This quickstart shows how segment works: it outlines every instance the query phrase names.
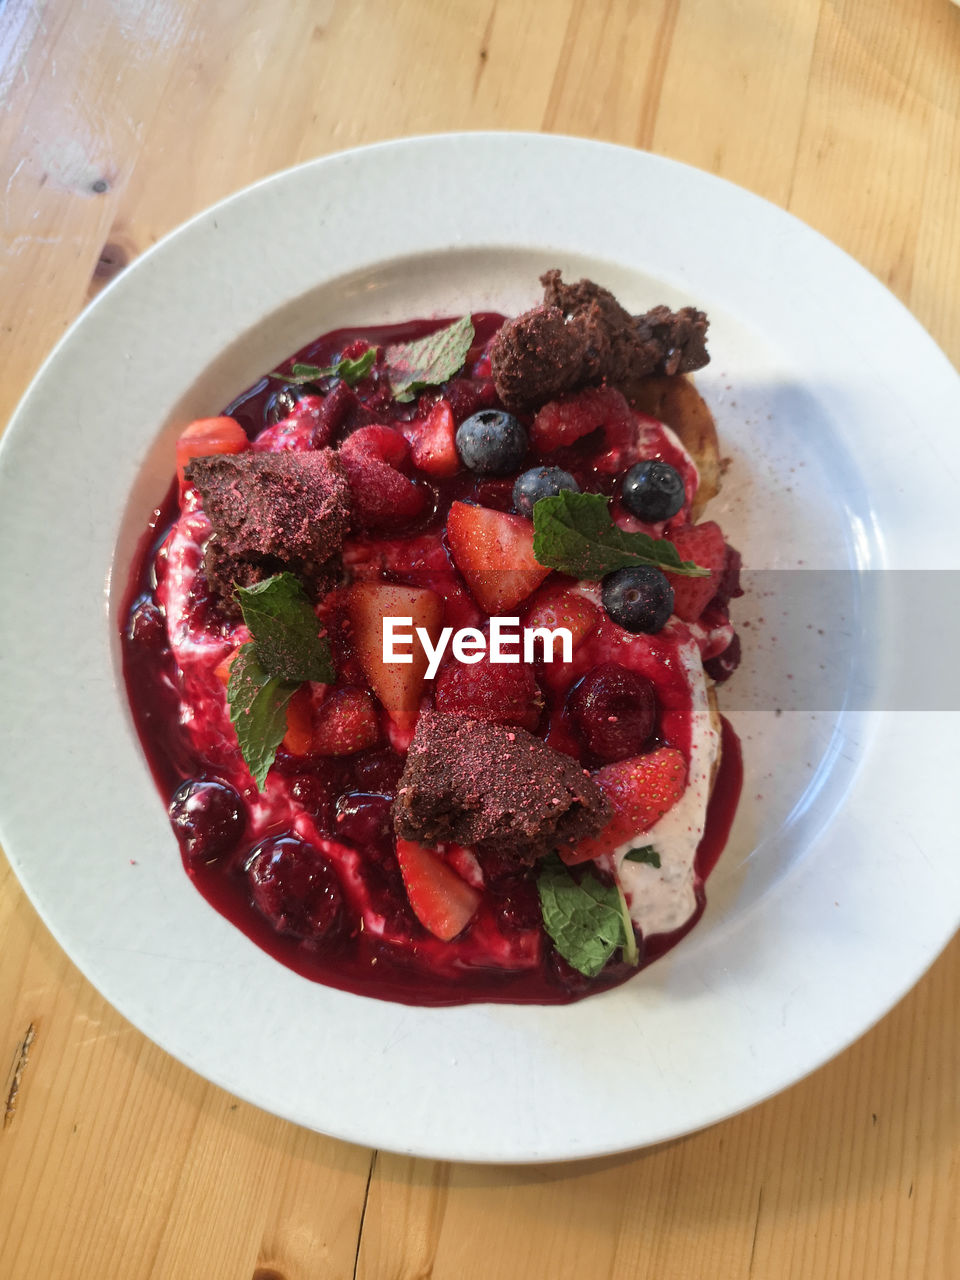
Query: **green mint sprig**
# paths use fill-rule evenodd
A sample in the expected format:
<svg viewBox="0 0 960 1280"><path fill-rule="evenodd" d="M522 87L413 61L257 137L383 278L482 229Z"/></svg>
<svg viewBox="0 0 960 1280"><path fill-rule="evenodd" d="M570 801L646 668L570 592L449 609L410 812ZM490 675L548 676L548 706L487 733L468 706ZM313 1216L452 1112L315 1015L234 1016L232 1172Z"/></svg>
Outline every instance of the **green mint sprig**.
<svg viewBox="0 0 960 1280"><path fill-rule="evenodd" d="M317 617L298 579L285 571L249 588L236 587L236 595L252 639L241 647L232 665L227 688L228 709L243 757L260 792L266 779L286 730L286 709L294 693L306 680L332 684L336 677L328 642L319 636Z"/></svg>
<svg viewBox="0 0 960 1280"><path fill-rule="evenodd" d="M459 320L418 340L395 344L387 348L385 357L394 399L402 403L411 402L419 391L446 381L462 368L474 339L475 333L471 315L466 315Z"/></svg>
<svg viewBox="0 0 960 1280"><path fill-rule="evenodd" d="M349 385L353 386L369 373L376 359L376 349L370 346L363 354L356 358L343 358L333 365L322 367L300 362L294 363L290 373L273 371L266 376L281 380L289 384L301 386L324 378L339 377Z"/></svg>
<svg viewBox="0 0 960 1280"><path fill-rule="evenodd" d="M693 562L683 560L672 542L643 533L623 531L612 520L609 509L610 499L604 495L564 491L556 495L541 499L534 506L534 556L540 564L582 579L596 580L617 569L645 565L667 570L680 576L707 577L710 571Z"/></svg>
<svg viewBox="0 0 960 1280"><path fill-rule="evenodd" d="M538 879L538 890L544 927L560 955L574 968L589 978L600 973L617 948L622 948L627 963L638 964L639 956L636 938L623 893L619 886L605 884L589 871L576 880L557 855L553 855L542 863Z"/></svg>

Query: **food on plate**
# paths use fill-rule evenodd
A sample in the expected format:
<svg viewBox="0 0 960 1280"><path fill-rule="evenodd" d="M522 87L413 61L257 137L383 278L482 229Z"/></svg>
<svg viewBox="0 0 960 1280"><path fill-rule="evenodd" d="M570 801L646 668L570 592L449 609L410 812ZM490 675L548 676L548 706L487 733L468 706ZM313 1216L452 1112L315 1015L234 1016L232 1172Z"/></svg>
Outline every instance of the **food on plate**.
<svg viewBox="0 0 960 1280"><path fill-rule="evenodd" d="M714 688L735 670L740 651L727 606L739 593L740 558L715 522L699 518L720 484L719 450L711 414L687 375L707 363L705 315L690 307L632 315L595 282L565 283L557 270L545 273L543 302L511 320L493 313L333 332L320 337L242 394L221 416L186 425L177 444L176 479L134 566L123 624L124 669L136 727L168 809L186 872L211 904L272 955L310 978L361 994L411 1003L568 1002L619 984L678 942L704 911L704 883L726 840L740 790L736 734L719 716Z"/></svg>

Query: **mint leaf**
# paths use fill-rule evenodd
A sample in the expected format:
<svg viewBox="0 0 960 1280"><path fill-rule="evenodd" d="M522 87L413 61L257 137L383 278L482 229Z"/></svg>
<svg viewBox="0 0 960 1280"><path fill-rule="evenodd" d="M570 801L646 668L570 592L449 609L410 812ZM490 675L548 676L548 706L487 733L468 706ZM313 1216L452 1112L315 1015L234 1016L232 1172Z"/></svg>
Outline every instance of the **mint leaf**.
<svg viewBox="0 0 960 1280"><path fill-rule="evenodd" d="M328 642L320 638L318 620L301 584L293 574L286 572L273 576L249 588L237 587L236 594L246 624L257 647L258 659L266 673L283 681L333 683L335 674Z"/></svg>
<svg viewBox="0 0 960 1280"><path fill-rule="evenodd" d="M357 359L343 358L334 365L322 367L300 362L294 364L290 373L273 371L266 376L279 379L291 385L302 385L322 379L337 376L352 386L361 380L369 372L376 360L376 348L370 347Z"/></svg>
<svg viewBox="0 0 960 1280"><path fill-rule="evenodd" d="M249 588L237 587L235 592L252 639L241 647L231 667L227 690L228 710L245 761L260 791L287 729L286 708L295 691L306 681L333 683L336 675L327 641L319 636L319 625L312 606L296 576L286 572L271 577Z"/></svg>
<svg viewBox="0 0 960 1280"><path fill-rule="evenodd" d="M256 644L249 642L240 648L231 666L227 694L230 719L235 729L243 757L259 790L263 790L265 780L287 728L286 711L287 705L301 682L285 681L268 673L261 663Z"/></svg>
<svg viewBox="0 0 960 1280"><path fill-rule="evenodd" d="M661 867L661 862L660 855L652 845L630 849L624 857L624 861L648 864L658 869Z"/></svg>
<svg viewBox="0 0 960 1280"><path fill-rule="evenodd" d="M627 952L631 942L636 946L632 928L627 940L621 902L622 894L617 887L604 884L590 872L586 872L578 882L558 857L553 856L543 862L538 879L538 889L544 926L559 953L573 967L589 978L599 974L616 949L622 945Z"/></svg>
<svg viewBox="0 0 960 1280"><path fill-rule="evenodd" d="M420 390L436 385L452 377L463 365L474 338L474 329L471 316L467 316L419 340L394 345L386 349L385 357L389 373L393 397L400 402L410 402Z"/></svg>
<svg viewBox="0 0 960 1280"><path fill-rule="evenodd" d="M627 532L615 525L609 513L609 499L605 495L564 491L554 496L541 499L534 506L534 556L541 565L560 570L575 577L596 580L617 569L642 565L651 565L683 576L704 577L710 572L691 561L682 560L674 544L668 540L655 538L641 532Z"/></svg>

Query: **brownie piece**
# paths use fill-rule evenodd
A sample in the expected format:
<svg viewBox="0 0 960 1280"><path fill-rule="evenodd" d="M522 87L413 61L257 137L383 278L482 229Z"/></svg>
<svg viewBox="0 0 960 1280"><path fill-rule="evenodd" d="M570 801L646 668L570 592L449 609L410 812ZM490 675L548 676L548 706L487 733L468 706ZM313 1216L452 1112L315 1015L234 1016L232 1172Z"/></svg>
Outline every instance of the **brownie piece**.
<svg viewBox="0 0 960 1280"><path fill-rule="evenodd" d="M655 374L690 373L709 362L705 341L708 320L702 312L688 307L674 313L662 305L640 316L631 316L608 290L587 279L571 285L564 284L556 268L541 276L545 303L504 324L491 347L492 373L499 397L509 410L530 411L568 391L605 381L615 385Z"/></svg>
<svg viewBox="0 0 960 1280"><path fill-rule="evenodd" d="M186 476L197 488L214 531L206 546L204 568L210 586L231 613L237 611L233 595L235 583L247 587L285 569L297 574L317 599L337 577L333 558L340 548L350 523L349 487L338 458L331 449L299 453L291 451L218 455L193 459L186 468Z"/></svg>
<svg viewBox="0 0 960 1280"><path fill-rule="evenodd" d="M428 711L420 717L393 805L394 828L399 837L429 844L453 842L477 848L482 863L489 854L499 873L529 865L556 849L573 845L603 828L613 811L602 791L577 762L523 729L455 715Z"/></svg>

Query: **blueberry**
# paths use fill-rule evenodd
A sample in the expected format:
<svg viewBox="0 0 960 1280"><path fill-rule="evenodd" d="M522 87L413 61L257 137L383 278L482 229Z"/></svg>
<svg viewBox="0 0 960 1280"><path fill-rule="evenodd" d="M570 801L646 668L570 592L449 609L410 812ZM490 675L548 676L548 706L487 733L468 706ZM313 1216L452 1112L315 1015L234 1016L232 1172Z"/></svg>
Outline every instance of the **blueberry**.
<svg viewBox="0 0 960 1280"><path fill-rule="evenodd" d="M265 419L268 426L272 426L289 417L293 412L299 402L304 396L321 394L320 388L313 384L305 384L301 386L286 384L278 390L270 395L266 402L265 409Z"/></svg>
<svg viewBox="0 0 960 1280"><path fill-rule="evenodd" d="M506 475L519 469L527 452L528 442L526 431L516 417L502 410L486 409L473 414L462 423L456 432L456 445L462 461L472 472L489 475Z"/></svg>
<svg viewBox="0 0 960 1280"><path fill-rule="evenodd" d="M651 523L670 519L679 512L685 502L685 491L683 479L679 472L667 463L655 460L648 460L637 463L628 470L623 482L621 498L625 508L637 518Z"/></svg>
<svg viewBox="0 0 960 1280"><path fill-rule="evenodd" d="M664 574L652 565L619 569L605 576L601 585L601 601L608 615L616 624L633 633L657 633L665 625L673 610L674 592Z"/></svg>
<svg viewBox="0 0 960 1280"><path fill-rule="evenodd" d="M579 486L571 474L559 468L538 466L523 473L516 481L513 488L513 504L515 511L527 517L532 517L535 503L544 498L555 496L562 491L579 492Z"/></svg>

